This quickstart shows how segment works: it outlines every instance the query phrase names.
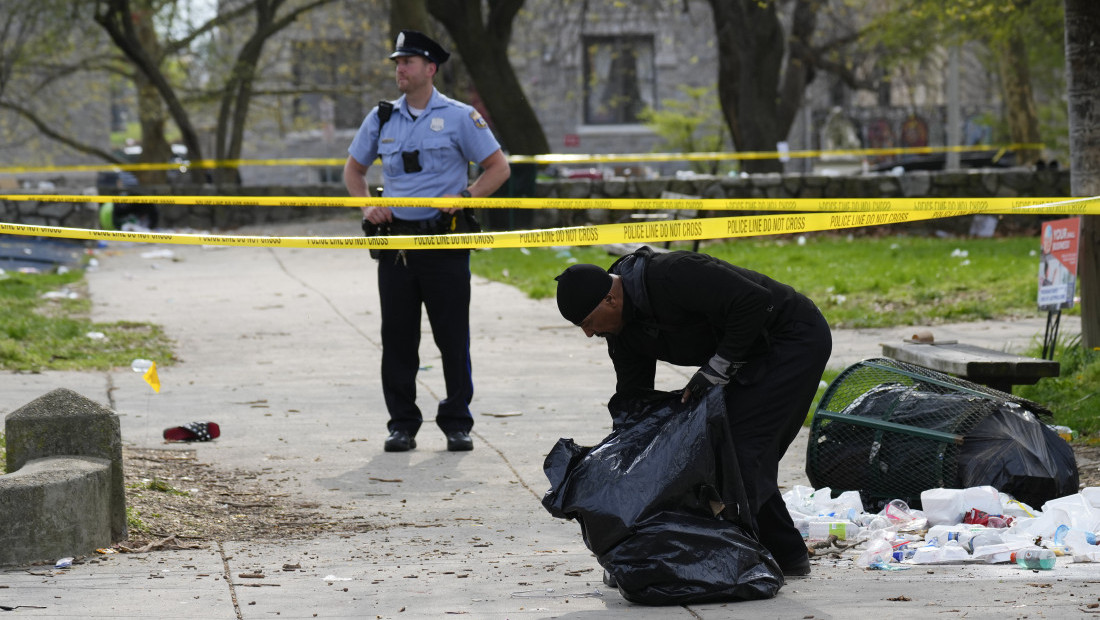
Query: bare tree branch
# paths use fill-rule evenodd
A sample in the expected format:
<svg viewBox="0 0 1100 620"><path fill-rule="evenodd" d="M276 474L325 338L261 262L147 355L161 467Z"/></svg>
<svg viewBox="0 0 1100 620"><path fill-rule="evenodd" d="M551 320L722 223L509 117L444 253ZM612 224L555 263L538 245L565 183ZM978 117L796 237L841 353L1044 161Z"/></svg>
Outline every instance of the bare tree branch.
<svg viewBox="0 0 1100 620"><path fill-rule="evenodd" d="M106 161L122 164L126 163L111 153L71 138L70 136L50 126L39 116L29 109L10 102L0 101L0 107L12 111L33 124L40 133L49 138L80 152L98 157Z"/></svg>

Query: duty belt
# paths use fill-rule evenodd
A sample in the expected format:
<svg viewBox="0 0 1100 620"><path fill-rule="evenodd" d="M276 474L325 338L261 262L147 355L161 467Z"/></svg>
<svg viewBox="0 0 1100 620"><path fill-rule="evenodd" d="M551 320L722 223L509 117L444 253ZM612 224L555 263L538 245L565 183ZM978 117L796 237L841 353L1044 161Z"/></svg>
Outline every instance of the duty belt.
<svg viewBox="0 0 1100 620"><path fill-rule="evenodd" d="M447 229L451 219L450 217L439 216L426 220L404 220L395 218L390 222L386 222L379 225L377 234L381 236L433 235L451 232Z"/></svg>

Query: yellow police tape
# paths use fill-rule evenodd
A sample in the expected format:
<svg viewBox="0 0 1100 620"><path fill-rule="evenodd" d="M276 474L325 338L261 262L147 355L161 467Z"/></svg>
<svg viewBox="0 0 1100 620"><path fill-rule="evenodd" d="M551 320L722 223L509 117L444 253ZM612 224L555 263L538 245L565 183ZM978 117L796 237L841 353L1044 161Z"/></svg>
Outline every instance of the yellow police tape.
<svg viewBox="0 0 1100 620"><path fill-rule="evenodd" d="M878 157L893 155L918 155L953 152L998 151L991 160L998 161L1010 150L1041 150L1045 145L1041 143L1015 143L1004 145L933 146L822 150L720 152L664 153L509 155L509 163L560 164L637 163L641 162L762 160L767 159ZM62 172L146 171L229 168L256 166L344 166L345 158L286 158L282 159L248 159L200 160L170 163L106 164L54 166L0 166L0 174Z"/></svg>
<svg viewBox="0 0 1100 620"><path fill-rule="evenodd" d="M981 209L959 206L934 210L879 210L784 214L655 221L531 230L457 234L378 237L267 237L113 231L23 225L0 223L0 234L7 234L118 241L195 245L304 248L449 249L573 246L716 239L800 233L922 221L988 212ZM1024 205L1012 213L1100 213L1100 196L1044 205ZM961 206L967 199L937 199L941 201L958 200ZM1055 208L1072 210L1050 211Z"/></svg>
<svg viewBox="0 0 1100 620"><path fill-rule="evenodd" d="M0 200L36 202L153 204L160 205L298 207L322 208L379 206L488 209L493 208L536 209L571 209L649 211L655 210L820 212L857 211L933 211L956 210L994 214L1020 214L1030 212L1077 214L1100 214L1100 198L1084 198L1076 199L1056 197L1006 198L808 198L788 199L748 198L708 199L589 198L464 198L326 197L202 196L129 196L26 194L0 194Z"/></svg>

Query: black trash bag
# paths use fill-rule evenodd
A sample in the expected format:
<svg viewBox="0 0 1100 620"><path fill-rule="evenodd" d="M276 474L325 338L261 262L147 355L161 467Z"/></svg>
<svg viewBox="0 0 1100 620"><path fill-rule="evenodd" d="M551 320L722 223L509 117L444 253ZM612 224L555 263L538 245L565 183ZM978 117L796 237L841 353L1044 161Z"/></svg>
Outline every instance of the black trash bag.
<svg viewBox="0 0 1100 620"><path fill-rule="evenodd" d="M966 434L960 453L959 488L989 485L1037 509L1047 501L1079 492L1079 476L1074 454L1067 442L1029 411L1012 402L1001 404L997 411L987 417Z"/></svg>
<svg viewBox="0 0 1100 620"><path fill-rule="evenodd" d="M769 554L746 529L732 523L711 517L674 512L664 512L638 523L632 536L599 558L600 563L616 580L619 591L627 601L649 605L697 604L773 598L784 582L781 570Z"/></svg>
<svg viewBox="0 0 1100 620"><path fill-rule="evenodd" d="M578 520L585 543L616 582L625 599L643 604L664 605L773 598L783 584L782 570L753 534L724 406L723 390L719 386L695 403L681 404L679 393L662 393L659 398L614 399L609 404L616 426L612 433L595 447L579 447L570 439L560 439L545 460L544 469L551 484L542 504L554 517Z"/></svg>
<svg viewBox="0 0 1100 620"><path fill-rule="evenodd" d="M835 491L859 490L866 511L876 512L891 499L902 499L912 507L920 508L920 493L930 488L950 487L955 484L959 451L955 444L919 435L917 429L926 429L960 436L997 409L997 402L970 393L929 391L920 386L886 383L871 388L854 400L842 413L851 416L883 420L898 425L896 429L884 431L839 420L820 426L817 438L813 437L814 467L807 466L807 477L814 488L830 487Z"/></svg>
<svg viewBox="0 0 1100 620"><path fill-rule="evenodd" d="M1078 492L1078 473L1071 448L1036 415L1044 409L1010 400L1011 395L982 394L970 389L948 385L923 383L912 385L891 382L876 385L853 400L841 413L851 417L881 420L893 424L889 428L873 428L843 419L814 420L807 455L807 476L814 488L830 487L834 493L858 489L867 512L876 512L890 499L902 499L915 508L920 508L920 493L931 488L964 488L989 485L1037 508L1049 500ZM925 429L947 434L939 437L921 435Z"/></svg>

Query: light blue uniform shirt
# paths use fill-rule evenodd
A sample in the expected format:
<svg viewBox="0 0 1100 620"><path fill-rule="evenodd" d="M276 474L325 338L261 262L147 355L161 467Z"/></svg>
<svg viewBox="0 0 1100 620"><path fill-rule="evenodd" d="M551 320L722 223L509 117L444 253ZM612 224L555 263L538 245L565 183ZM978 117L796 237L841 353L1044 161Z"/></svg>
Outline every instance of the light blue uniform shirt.
<svg viewBox="0 0 1100 620"><path fill-rule="evenodd" d="M479 163L499 149L500 145L482 117L473 107L449 98L434 89L427 107L415 120L407 108L405 95L395 101L392 115L379 132L378 107L374 108L364 120L348 150L350 156L364 166L370 166L379 155L382 159L384 187L383 196L400 197L439 197L445 194L458 194L468 186L468 162ZM427 220L438 216L438 209L426 207L393 207L394 216L406 220ZM401 152L419 151L419 161L422 171L406 172Z"/></svg>

